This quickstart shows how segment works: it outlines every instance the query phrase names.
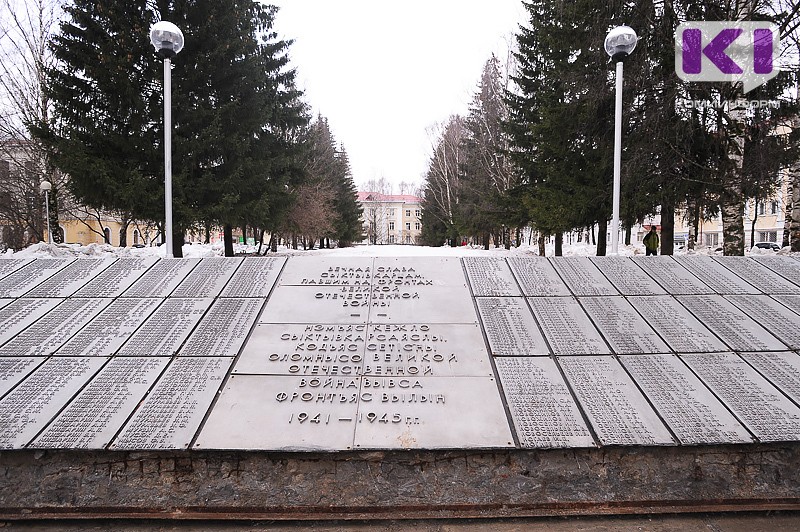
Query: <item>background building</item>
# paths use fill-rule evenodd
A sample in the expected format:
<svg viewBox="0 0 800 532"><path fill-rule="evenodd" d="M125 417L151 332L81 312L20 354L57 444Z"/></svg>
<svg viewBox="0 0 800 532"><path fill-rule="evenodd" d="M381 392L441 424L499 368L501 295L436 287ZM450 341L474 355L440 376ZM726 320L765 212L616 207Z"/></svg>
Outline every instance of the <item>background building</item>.
<svg viewBox="0 0 800 532"><path fill-rule="evenodd" d="M417 244L421 230L421 198L411 195L389 195L376 192L358 192L358 199L363 209L362 218L362 223L366 237L363 243L368 244Z"/></svg>

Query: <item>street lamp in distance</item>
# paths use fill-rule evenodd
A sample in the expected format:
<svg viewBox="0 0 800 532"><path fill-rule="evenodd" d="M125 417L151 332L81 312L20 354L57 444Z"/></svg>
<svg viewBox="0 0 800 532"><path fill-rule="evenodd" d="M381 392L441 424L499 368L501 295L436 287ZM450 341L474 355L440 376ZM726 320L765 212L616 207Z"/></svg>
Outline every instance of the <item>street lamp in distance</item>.
<svg viewBox="0 0 800 532"><path fill-rule="evenodd" d="M52 232L50 227L49 204L49 193L52 189L52 185L49 181L45 180L40 183L39 187L41 192L44 192L45 196L46 220L46 224L48 236L48 243L51 244L53 243Z"/></svg>
<svg viewBox="0 0 800 532"><path fill-rule="evenodd" d="M635 49L638 39L636 32L630 27L623 25L614 28L607 34L604 44L605 51L616 65L616 89L615 122L614 169L613 192L612 223L611 231L612 239L612 255L618 255L619 233L620 201L621 146L622 126L622 105L623 63L626 57Z"/></svg>
<svg viewBox="0 0 800 532"><path fill-rule="evenodd" d="M175 24L165 21L161 21L151 26L150 35L151 42L159 56L164 59L164 150L165 172L165 235L166 257L173 257L172 212L172 175L171 168L172 164L171 145L171 58L181 51L184 45L184 37L182 32Z"/></svg>

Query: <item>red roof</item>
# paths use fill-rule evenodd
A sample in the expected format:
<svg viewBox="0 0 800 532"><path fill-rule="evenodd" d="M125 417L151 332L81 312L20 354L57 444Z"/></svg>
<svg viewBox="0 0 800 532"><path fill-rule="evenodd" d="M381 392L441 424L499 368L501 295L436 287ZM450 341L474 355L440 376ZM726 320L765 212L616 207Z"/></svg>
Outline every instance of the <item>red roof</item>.
<svg viewBox="0 0 800 532"><path fill-rule="evenodd" d="M370 192L358 191L358 200L361 202L369 201L390 202L417 203L421 203L421 198L413 195L388 195L375 192Z"/></svg>

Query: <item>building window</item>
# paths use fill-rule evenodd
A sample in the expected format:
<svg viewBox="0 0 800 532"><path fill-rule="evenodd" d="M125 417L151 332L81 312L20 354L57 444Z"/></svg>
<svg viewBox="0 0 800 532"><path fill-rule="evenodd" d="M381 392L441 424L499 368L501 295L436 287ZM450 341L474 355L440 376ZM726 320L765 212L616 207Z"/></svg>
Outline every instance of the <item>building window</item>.
<svg viewBox="0 0 800 532"><path fill-rule="evenodd" d="M395 215L395 210L394 208L390 208L389 211L389 215L390 217L394 217Z"/></svg>
<svg viewBox="0 0 800 532"><path fill-rule="evenodd" d="M411 244L411 236L409 235L407 235L405 239L405 243L407 244Z"/></svg>
<svg viewBox="0 0 800 532"><path fill-rule="evenodd" d="M376 213L376 209L374 208L370 208L369 211L369 215L370 217L374 217Z"/></svg>
<svg viewBox="0 0 800 532"><path fill-rule="evenodd" d="M111 245L111 232L110 228L106 228L103 230L104 238L104 243L107 244Z"/></svg>
<svg viewBox="0 0 800 532"><path fill-rule="evenodd" d="M405 211L405 215L406 217L410 217L411 215L411 210L409 209Z"/></svg>
<svg viewBox="0 0 800 532"><path fill-rule="evenodd" d="M418 218L422 217L421 216L421 212L418 208L416 211L415 209L415 216Z"/></svg>
<svg viewBox="0 0 800 532"><path fill-rule="evenodd" d="M764 215L765 213L765 203L763 202L759 202L757 206L757 214L760 215Z"/></svg>
<svg viewBox="0 0 800 532"><path fill-rule="evenodd" d="M421 225L420 222L416 222L415 224L415 228L416 230L420 230L421 229Z"/></svg>
<svg viewBox="0 0 800 532"><path fill-rule="evenodd" d="M138 245L140 242L140 234L138 229L134 229L133 234L133 243L134 245Z"/></svg>
<svg viewBox="0 0 800 532"><path fill-rule="evenodd" d="M719 240L719 233L705 233L704 235L705 245L710 247L714 247L718 246Z"/></svg>
<svg viewBox="0 0 800 532"><path fill-rule="evenodd" d="M391 244L395 243L395 235L389 235L389 243L391 243Z"/></svg>
<svg viewBox="0 0 800 532"><path fill-rule="evenodd" d="M411 224L409 223L407 223L405 224L406 230L410 231L411 229Z"/></svg>
<svg viewBox="0 0 800 532"><path fill-rule="evenodd" d="M770 208L769 210L771 215L777 215L779 211L779 205L778 201L771 201L770 204Z"/></svg>
<svg viewBox="0 0 800 532"><path fill-rule="evenodd" d="M394 231L395 229L395 223L394 221L390 221L389 224L389 230Z"/></svg>
<svg viewBox="0 0 800 532"><path fill-rule="evenodd" d="M773 242L773 243L777 242L777 231L759 231L759 241L764 242Z"/></svg>

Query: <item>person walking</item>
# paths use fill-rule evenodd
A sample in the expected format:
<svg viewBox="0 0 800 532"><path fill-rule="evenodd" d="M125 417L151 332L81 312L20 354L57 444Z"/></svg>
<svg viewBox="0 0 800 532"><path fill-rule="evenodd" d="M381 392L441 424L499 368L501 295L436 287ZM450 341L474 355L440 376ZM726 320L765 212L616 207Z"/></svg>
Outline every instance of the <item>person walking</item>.
<svg viewBox="0 0 800 532"><path fill-rule="evenodd" d="M643 242L645 246L646 252L646 256L651 256L649 255L657 256L658 252L659 242L659 237L656 231L656 226L651 224L650 232L644 237Z"/></svg>

